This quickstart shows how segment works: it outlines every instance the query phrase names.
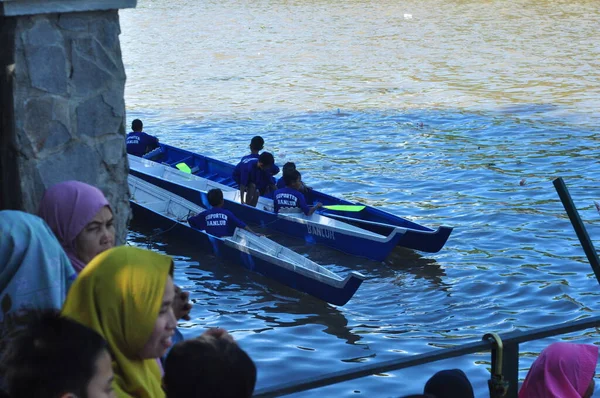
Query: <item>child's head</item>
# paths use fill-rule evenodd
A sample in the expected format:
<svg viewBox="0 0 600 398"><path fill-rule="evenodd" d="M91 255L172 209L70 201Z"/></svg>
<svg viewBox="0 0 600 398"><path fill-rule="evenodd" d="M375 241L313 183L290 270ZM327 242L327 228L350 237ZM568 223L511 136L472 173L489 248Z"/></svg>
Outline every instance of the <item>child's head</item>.
<svg viewBox="0 0 600 398"><path fill-rule="evenodd" d="M176 344L169 353L165 363L165 369L164 382L167 398L195 398L199 397L214 398L225 398L234 397L238 398L251 397L254 390L256 379L256 368L251 358L232 340L228 338L220 338L209 335L204 335L196 339L188 340Z"/></svg>
<svg viewBox="0 0 600 398"><path fill-rule="evenodd" d="M269 169L274 163L274 158L272 154L268 152L264 152L259 156L258 161L258 167L264 170Z"/></svg>
<svg viewBox="0 0 600 398"><path fill-rule="evenodd" d="M257 152L263 149L264 145L264 139L260 136L256 136L252 138L250 145L250 149L253 151L257 151Z"/></svg>
<svg viewBox="0 0 600 398"><path fill-rule="evenodd" d="M297 169L295 163L291 162L288 162L284 164L282 170L282 174L284 175L289 172Z"/></svg>
<svg viewBox="0 0 600 398"><path fill-rule="evenodd" d="M299 172L296 170L293 170L289 171L283 175L284 181L287 187L289 187L297 189L300 185L301 180L301 176Z"/></svg>
<svg viewBox="0 0 600 398"><path fill-rule="evenodd" d="M142 132L143 128L143 124L141 120L140 119L136 119L132 121L132 126L131 124L132 131L137 132Z"/></svg>
<svg viewBox="0 0 600 398"><path fill-rule="evenodd" d="M474 394L472 386L466 374L461 369L451 369L449 370L442 370L433 375L427 382L424 388L424 394L430 394L436 397L443 398L450 397L473 398Z"/></svg>
<svg viewBox="0 0 600 398"><path fill-rule="evenodd" d="M13 398L47 397L54 398L81 397L94 398L115 398L112 388L113 375L112 364L106 341L96 332L68 318L61 316L56 311L32 312L33 321L26 328L16 333L16 337L1 360L6 371L4 375L8 394Z"/></svg>
<svg viewBox="0 0 600 398"><path fill-rule="evenodd" d="M208 191L207 195L209 203L212 207L219 207L223 204L224 200L223 197L223 193L221 189L216 188Z"/></svg>

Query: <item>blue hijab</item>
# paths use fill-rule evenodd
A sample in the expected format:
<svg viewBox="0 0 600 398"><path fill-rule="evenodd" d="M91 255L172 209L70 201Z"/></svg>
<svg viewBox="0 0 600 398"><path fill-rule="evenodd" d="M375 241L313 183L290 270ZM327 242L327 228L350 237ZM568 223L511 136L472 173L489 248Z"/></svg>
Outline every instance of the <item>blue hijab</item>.
<svg viewBox="0 0 600 398"><path fill-rule="evenodd" d="M41 218L21 211L4 210L0 212L0 324L4 322L7 315L18 317L24 308L38 309L60 309L66 297L68 289L77 275L63 249L51 230Z"/></svg>

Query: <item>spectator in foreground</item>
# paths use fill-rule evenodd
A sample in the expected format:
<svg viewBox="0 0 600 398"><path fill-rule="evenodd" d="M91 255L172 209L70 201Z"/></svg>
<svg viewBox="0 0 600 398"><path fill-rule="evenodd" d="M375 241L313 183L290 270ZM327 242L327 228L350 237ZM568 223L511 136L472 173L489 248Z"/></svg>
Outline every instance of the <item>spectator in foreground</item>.
<svg viewBox="0 0 600 398"><path fill-rule="evenodd" d="M256 381L256 367L252 360L229 335L222 337L204 335L196 339L192 339L176 344L168 355L165 364L164 386L167 398L250 398L253 393Z"/></svg>
<svg viewBox="0 0 600 398"><path fill-rule="evenodd" d="M111 360L106 341L97 333L73 320L60 316L57 311L47 310L43 312L32 312L31 316L34 320L25 328L20 331L3 357L1 362L5 370L5 381L8 395L12 398L58 398L75 397L98 398L115 398L115 393L112 386L113 372Z"/></svg>
<svg viewBox="0 0 600 398"><path fill-rule="evenodd" d="M424 388L424 394L429 394L439 398L474 398L474 394L472 386L465 373L459 369L451 369L449 370L442 370L433 375L427 382Z"/></svg>
<svg viewBox="0 0 600 398"><path fill-rule="evenodd" d="M595 386L594 377L598 356L598 347L594 345L562 342L556 342L545 348L533 363L519 392L519 398L588 398L592 396Z"/></svg>

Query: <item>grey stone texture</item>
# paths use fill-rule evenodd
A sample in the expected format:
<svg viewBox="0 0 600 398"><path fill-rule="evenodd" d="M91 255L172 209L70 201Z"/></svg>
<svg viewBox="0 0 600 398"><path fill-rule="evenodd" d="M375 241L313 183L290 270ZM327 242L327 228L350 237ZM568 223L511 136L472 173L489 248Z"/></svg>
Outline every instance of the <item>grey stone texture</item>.
<svg viewBox="0 0 600 398"><path fill-rule="evenodd" d="M128 168L125 147L125 110L124 95L125 75L118 36L120 32L118 9L60 14L30 15L14 17L0 17L0 47L4 49L0 57L0 93L2 101L0 108L0 208L14 208L36 213L44 190L58 182L75 179L97 186L105 193L114 211L119 243L124 243L130 212L127 180ZM35 4L44 9L61 4L66 7L75 3L92 3L96 2L0 0L6 16L9 3ZM136 3L128 1L107 1L105 3Z"/></svg>
<svg viewBox="0 0 600 398"><path fill-rule="evenodd" d="M11 16L30 15L56 13L67 13L98 10L113 10L127 8L133 8L137 5L137 0L0 0L0 15Z"/></svg>

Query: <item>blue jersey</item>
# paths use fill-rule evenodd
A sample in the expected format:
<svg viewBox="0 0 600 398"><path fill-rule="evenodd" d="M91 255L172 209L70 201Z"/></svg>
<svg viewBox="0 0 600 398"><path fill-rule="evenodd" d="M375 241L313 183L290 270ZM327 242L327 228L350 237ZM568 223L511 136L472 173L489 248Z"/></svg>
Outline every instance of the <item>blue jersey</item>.
<svg viewBox="0 0 600 398"><path fill-rule="evenodd" d="M277 214L281 208L298 208L302 210L304 214L308 215L310 210L305 200L304 195L300 192L292 188L287 187L285 188L276 190L274 193L274 210Z"/></svg>
<svg viewBox="0 0 600 398"><path fill-rule="evenodd" d="M282 189L286 187L286 185L285 181L283 177L282 177L280 178L279 178L276 185L277 189Z"/></svg>
<svg viewBox="0 0 600 398"><path fill-rule="evenodd" d="M260 155L256 154L250 154L241 158L240 162L236 165L232 173L232 177L236 183L240 184L241 176L241 171L243 164L244 164L253 159L258 159ZM268 172L273 176L279 174L280 169L277 165L273 164ZM272 183L275 184L275 179L272 177Z"/></svg>
<svg viewBox="0 0 600 398"><path fill-rule="evenodd" d="M126 147L127 153L140 157L144 155L148 152L160 146L157 138L146 133L142 132L132 132L127 135L126 142Z"/></svg>
<svg viewBox="0 0 600 398"><path fill-rule="evenodd" d="M241 170L242 165L251 159L258 159L259 155L257 154L251 154L245 156L241 158L240 162L236 165L232 174L232 177L236 183L240 184Z"/></svg>
<svg viewBox="0 0 600 398"><path fill-rule="evenodd" d="M258 159L250 159L244 163L242 163L240 175L240 185L248 186L248 184L253 183L255 184L257 189L262 192L266 190L269 185L273 184L273 178L269 171L264 171L258 167Z"/></svg>
<svg viewBox="0 0 600 398"><path fill-rule="evenodd" d="M246 224L240 220L232 213L228 210L216 207L214 207L188 219L188 223L194 228L205 231L210 234L218 237L231 236L234 234L236 227L245 228Z"/></svg>

